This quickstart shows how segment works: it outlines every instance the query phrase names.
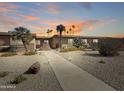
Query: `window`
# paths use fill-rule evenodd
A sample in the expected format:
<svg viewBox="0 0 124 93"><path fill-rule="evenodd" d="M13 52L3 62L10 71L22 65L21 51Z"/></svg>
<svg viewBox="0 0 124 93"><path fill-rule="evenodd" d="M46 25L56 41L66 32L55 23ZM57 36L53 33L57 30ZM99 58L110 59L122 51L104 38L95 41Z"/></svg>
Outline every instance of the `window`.
<svg viewBox="0 0 124 93"><path fill-rule="evenodd" d="M93 41L94 43L98 43L98 39L94 39Z"/></svg>
<svg viewBox="0 0 124 93"><path fill-rule="evenodd" d="M44 40L44 44L48 44L48 40Z"/></svg>
<svg viewBox="0 0 124 93"><path fill-rule="evenodd" d="M36 45L40 45L40 40L36 40Z"/></svg>
<svg viewBox="0 0 124 93"><path fill-rule="evenodd" d="M73 43L73 39L68 39L68 44L72 44Z"/></svg>

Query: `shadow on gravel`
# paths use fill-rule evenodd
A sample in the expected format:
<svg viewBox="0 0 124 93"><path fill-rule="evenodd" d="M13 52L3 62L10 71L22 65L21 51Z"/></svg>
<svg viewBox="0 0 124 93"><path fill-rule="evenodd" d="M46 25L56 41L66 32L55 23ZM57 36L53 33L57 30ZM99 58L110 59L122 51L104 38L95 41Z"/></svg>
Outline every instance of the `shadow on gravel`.
<svg viewBox="0 0 124 93"><path fill-rule="evenodd" d="M98 57L104 57L99 54L95 54L91 53L93 54L89 53L85 53L84 55L83 53L83 56L87 56Z"/></svg>
<svg viewBox="0 0 124 93"><path fill-rule="evenodd" d="M107 57L108 58L109 57L110 58L114 56L103 56L99 54L91 53L86 53L81 56L85 56L98 57Z"/></svg>

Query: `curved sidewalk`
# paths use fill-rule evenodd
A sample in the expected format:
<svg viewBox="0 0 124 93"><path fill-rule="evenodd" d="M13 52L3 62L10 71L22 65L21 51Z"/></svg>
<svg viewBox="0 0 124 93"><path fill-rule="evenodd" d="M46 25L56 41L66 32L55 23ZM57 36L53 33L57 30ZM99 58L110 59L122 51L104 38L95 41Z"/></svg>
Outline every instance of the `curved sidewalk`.
<svg viewBox="0 0 124 93"><path fill-rule="evenodd" d="M43 51L42 53L46 56L49 62L49 63L53 69L57 78L60 83L60 84L63 89L63 90L68 91L113 91L116 89L114 89L108 85L106 84L102 81L98 79L92 75L83 70L75 65L71 63L70 62L59 55L57 54L52 51Z"/></svg>

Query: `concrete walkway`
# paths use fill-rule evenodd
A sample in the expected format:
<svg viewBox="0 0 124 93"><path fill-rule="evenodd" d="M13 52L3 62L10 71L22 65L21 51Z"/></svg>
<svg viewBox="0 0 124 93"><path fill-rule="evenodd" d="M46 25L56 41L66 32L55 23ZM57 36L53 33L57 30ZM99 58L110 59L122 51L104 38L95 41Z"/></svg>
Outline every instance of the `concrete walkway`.
<svg viewBox="0 0 124 93"><path fill-rule="evenodd" d="M116 90L106 84L102 81L98 79L92 75L81 69L75 65L71 63L54 52L52 51L43 51L42 53L46 56L49 62L49 63L53 69L57 78L60 83L60 84L63 89L63 90L68 91L113 91Z"/></svg>

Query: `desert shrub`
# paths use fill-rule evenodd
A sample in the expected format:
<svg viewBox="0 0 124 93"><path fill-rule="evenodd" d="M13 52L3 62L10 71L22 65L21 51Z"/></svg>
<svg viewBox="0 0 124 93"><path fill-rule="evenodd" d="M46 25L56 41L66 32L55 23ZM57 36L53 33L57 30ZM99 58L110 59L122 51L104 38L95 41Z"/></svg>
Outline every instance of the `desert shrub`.
<svg viewBox="0 0 124 93"><path fill-rule="evenodd" d="M80 38L76 37L78 38L74 38L73 42L73 46L77 48L83 47L82 46L83 43Z"/></svg>
<svg viewBox="0 0 124 93"><path fill-rule="evenodd" d="M27 51L23 54L26 55L35 55L36 53L36 51L30 50L31 51Z"/></svg>
<svg viewBox="0 0 124 93"><path fill-rule="evenodd" d="M16 77L15 76L14 80L10 81L11 84L18 84L28 79L22 75L20 75Z"/></svg>
<svg viewBox="0 0 124 93"><path fill-rule="evenodd" d="M119 55L118 50L120 46L121 41L120 43L118 40L110 38L105 38L107 39L100 39L98 43L99 53L103 56L112 56Z"/></svg>
<svg viewBox="0 0 124 93"><path fill-rule="evenodd" d="M90 48L93 50L98 50L98 44L94 42L90 44Z"/></svg>
<svg viewBox="0 0 124 93"><path fill-rule="evenodd" d="M2 54L1 53L1 57L5 57L12 56L16 55L16 52L7 52Z"/></svg>
<svg viewBox="0 0 124 93"><path fill-rule="evenodd" d="M79 48L74 47L70 47L68 48L64 48L60 50L60 52L64 52L75 51L82 50Z"/></svg>
<svg viewBox="0 0 124 93"><path fill-rule="evenodd" d="M0 72L0 78L2 78L8 75L10 73L7 71L3 71L5 72Z"/></svg>
<svg viewBox="0 0 124 93"><path fill-rule="evenodd" d="M100 60L99 63L105 64L106 62L102 60Z"/></svg>

